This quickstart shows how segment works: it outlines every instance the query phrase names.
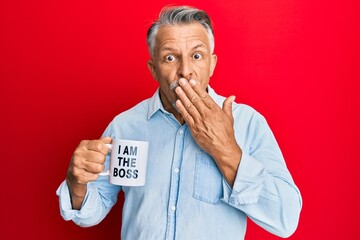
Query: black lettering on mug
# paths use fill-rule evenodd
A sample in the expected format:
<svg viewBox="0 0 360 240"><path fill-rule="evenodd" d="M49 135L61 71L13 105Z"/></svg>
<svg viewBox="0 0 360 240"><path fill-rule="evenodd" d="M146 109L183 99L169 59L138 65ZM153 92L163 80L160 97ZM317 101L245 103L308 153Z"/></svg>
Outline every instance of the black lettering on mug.
<svg viewBox="0 0 360 240"><path fill-rule="evenodd" d="M113 171L113 176L116 177L124 178L125 177L129 179L134 178L132 179L137 179L138 177L138 171L136 168L135 170L129 169L126 170L122 168L118 169L119 168L114 168Z"/></svg>
<svg viewBox="0 0 360 240"><path fill-rule="evenodd" d="M130 167L135 168L136 166L136 158L134 158L118 157L118 166L123 167Z"/></svg>
<svg viewBox="0 0 360 240"><path fill-rule="evenodd" d="M119 145L118 152L118 154L121 154L121 145Z"/></svg>
<svg viewBox="0 0 360 240"><path fill-rule="evenodd" d="M126 172L125 173L125 169L120 169L119 172L119 177L122 178L124 177Z"/></svg>
<svg viewBox="0 0 360 240"><path fill-rule="evenodd" d="M131 147L125 146L123 153L123 155L131 155L136 156L137 154L137 146L129 146ZM120 153L120 145L119 147L119 155Z"/></svg>
<svg viewBox="0 0 360 240"><path fill-rule="evenodd" d="M130 160L131 164L130 162L130 167L135 168L136 166L136 158L131 158L131 162Z"/></svg>
<svg viewBox="0 0 360 240"><path fill-rule="evenodd" d="M132 178L132 170L130 169L127 170L126 178Z"/></svg>
<svg viewBox="0 0 360 240"><path fill-rule="evenodd" d="M136 179L138 178L138 171L136 168L133 172L133 178Z"/></svg>

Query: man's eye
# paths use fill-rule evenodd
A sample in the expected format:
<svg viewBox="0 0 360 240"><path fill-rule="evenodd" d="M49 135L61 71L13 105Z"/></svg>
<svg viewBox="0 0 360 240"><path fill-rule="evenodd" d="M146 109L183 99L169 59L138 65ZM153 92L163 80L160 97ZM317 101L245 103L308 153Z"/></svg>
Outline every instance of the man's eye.
<svg viewBox="0 0 360 240"><path fill-rule="evenodd" d="M197 53L193 55L193 57L195 60L199 60L202 59L202 55L199 53Z"/></svg>
<svg viewBox="0 0 360 240"><path fill-rule="evenodd" d="M175 61L176 57L175 59L175 56L171 55L167 55L166 57L165 55L165 61L167 62L171 62Z"/></svg>

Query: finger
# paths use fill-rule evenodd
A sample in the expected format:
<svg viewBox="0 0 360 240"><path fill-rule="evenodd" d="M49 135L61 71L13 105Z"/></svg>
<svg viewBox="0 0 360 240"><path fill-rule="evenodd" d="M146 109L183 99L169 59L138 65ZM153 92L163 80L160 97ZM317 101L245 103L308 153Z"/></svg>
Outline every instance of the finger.
<svg viewBox="0 0 360 240"><path fill-rule="evenodd" d="M199 82L193 79L192 78L189 82L192 88L200 98L203 104L204 104L210 109L214 108L213 107L213 106L217 106L215 102L210 96L204 88L203 90L200 83L199 85Z"/></svg>
<svg viewBox="0 0 360 240"><path fill-rule="evenodd" d="M87 151L84 156L85 162L95 163L100 164L104 164L104 163L106 159L106 155L101 152L91 151Z"/></svg>
<svg viewBox="0 0 360 240"><path fill-rule="evenodd" d="M85 144L86 149L92 151L99 152L105 155L109 152L109 148L107 147L103 141L109 141L109 139L105 138L103 138L99 140L94 140L88 141L86 145Z"/></svg>
<svg viewBox="0 0 360 240"><path fill-rule="evenodd" d="M180 113L185 121L186 122L187 122L189 126L192 126L194 124L194 120L187 110L186 109L180 99L179 98L176 102L176 106L178 109Z"/></svg>
<svg viewBox="0 0 360 240"><path fill-rule="evenodd" d="M86 183L91 182L97 180L99 176L97 173L93 173L87 172L84 174L84 178L85 182L88 182Z"/></svg>
<svg viewBox="0 0 360 240"><path fill-rule="evenodd" d="M97 174L98 174L104 171L104 167L105 168L103 163L89 162L85 162L85 171L90 173Z"/></svg>
<svg viewBox="0 0 360 240"><path fill-rule="evenodd" d="M112 143L112 139L113 138L106 136L99 139L99 140L104 143L107 144L111 144Z"/></svg>
<svg viewBox="0 0 360 240"><path fill-rule="evenodd" d="M202 100L202 98L195 92L193 88L189 83L188 81L184 79L180 79L179 82L179 84L192 104L198 109L200 113L202 113L206 110L206 106ZM195 81L194 79L193 81ZM187 106L186 104L185 106Z"/></svg>
<svg viewBox="0 0 360 240"><path fill-rule="evenodd" d="M100 152L89 150L83 147L78 147L75 151L73 155L72 161L74 165L74 167L81 169L85 169L87 165L87 162L102 164L105 162L106 155Z"/></svg>
<svg viewBox="0 0 360 240"><path fill-rule="evenodd" d="M103 171L104 167L105 156L103 154L92 151L87 151L95 154L91 154L93 155L88 157L86 156L79 156L75 153L73 158L72 160L71 167L68 169L71 169L72 175L77 177L78 178L82 176L86 172L97 174Z"/></svg>
<svg viewBox="0 0 360 240"><path fill-rule="evenodd" d="M233 117L232 114L232 104L234 101L236 97L235 96L231 96L227 98L226 98L224 102L223 101L223 105L222 108L224 112L225 112L227 116L231 118Z"/></svg>
<svg viewBox="0 0 360 240"><path fill-rule="evenodd" d="M102 153L108 154L110 149L109 148L107 145L107 144L111 144L112 142L112 138L107 136L103 137L98 140L100 141L105 144L105 145L107 149L105 150L108 150Z"/></svg>
<svg viewBox="0 0 360 240"><path fill-rule="evenodd" d="M93 181L97 180L98 176L98 174L97 173L93 173L83 170L79 170L74 173L74 176L76 176L77 182L83 184L85 184L91 181Z"/></svg>
<svg viewBox="0 0 360 240"><path fill-rule="evenodd" d="M183 91L182 87L177 87L175 90L176 93L178 97L181 102L181 104L180 106L182 110L183 117L187 115L185 114L190 114L192 118L196 119L200 119L201 117L199 111L189 98L187 94ZM197 99L200 100L200 99L197 95ZM188 83L187 86L191 88ZM203 107L205 107L204 105Z"/></svg>

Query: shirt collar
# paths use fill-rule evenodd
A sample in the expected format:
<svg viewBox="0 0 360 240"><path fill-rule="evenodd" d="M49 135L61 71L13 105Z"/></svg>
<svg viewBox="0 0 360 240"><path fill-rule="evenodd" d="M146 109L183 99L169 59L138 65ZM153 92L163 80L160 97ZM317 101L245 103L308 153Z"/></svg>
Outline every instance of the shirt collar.
<svg viewBox="0 0 360 240"><path fill-rule="evenodd" d="M170 114L169 112L165 110L162 104L160 97L160 92L159 87L154 94L149 100L149 105L147 117L149 119L159 110L160 110L165 113ZM224 99L224 98L216 94L214 90L208 85L207 90L208 88L208 92L211 98L213 98L216 103L217 103L220 107L222 103Z"/></svg>
<svg viewBox="0 0 360 240"><path fill-rule="evenodd" d="M149 119L159 110L164 110L164 109L161 102L159 88L158 88L154 94L149 100L149 105L147 117Z"/></svg>

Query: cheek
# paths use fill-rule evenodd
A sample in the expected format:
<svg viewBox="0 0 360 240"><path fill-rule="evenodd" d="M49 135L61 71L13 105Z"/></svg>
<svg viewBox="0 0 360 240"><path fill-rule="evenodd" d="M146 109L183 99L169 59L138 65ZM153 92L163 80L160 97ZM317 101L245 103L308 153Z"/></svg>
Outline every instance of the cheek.
<svg viewBox="0 0 360 240"><path fill-rule="evenodd" d="M204 81L208 81L208 80L211 76L211 69L209 64L204 62L202 63L200 63L196 64L196 68L194 69L195 73L195 75L199 78L198 80Z"/></svg>
<svg viewBox="0 0 360 240"><path fill-rule="evenodd" d="M176 67L172 67L166 66L168 67L164 67L160 69L159 68L158 75L160 78L159 80L163 82L167 82L169 86L176 78L177 80L177 74Z"/></svg>
<svg viewBox="0 0 360 240"><path fill-rule="evenodd" d="M211 65L210 61L205 60L197 62L194 64L199 72L203 75L208 74L210 71L210 67L211 69L210 65Z"/></svg>

